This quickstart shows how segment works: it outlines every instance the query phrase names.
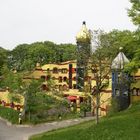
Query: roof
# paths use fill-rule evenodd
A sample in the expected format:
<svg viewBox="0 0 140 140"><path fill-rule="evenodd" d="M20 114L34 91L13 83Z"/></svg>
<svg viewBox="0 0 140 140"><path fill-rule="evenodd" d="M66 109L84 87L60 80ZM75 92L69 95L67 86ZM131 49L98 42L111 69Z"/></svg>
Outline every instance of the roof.
<svg viewBox="0 0 140 140"><path fill-rule="evenodd" d="M57 67L55 68L60 69L67 68L68 69L69 68L69 64L73 64L73 67L76 67L76 60L70 60L72 61L68 61L60 63L56 64L58 63L52 64L46 64L42 66L42 70L45 71L48 69L51 70L53 70L53 68Z"/></svg>
<svg viewBox="0 0 140 140"><path fill-rule="evenodd" d="M129 61L126 56L125 56L123 52L119 52L119 53L116 57L112 62L111 69L123 69L125 64L129 63Z"/></svg>
<svg viewBox="0 0 140 140"><path fill-rule="evenodd" d="M81 43L89 42L90 44L91 39L91 35L89 30L87 29L86 24L84 21L81 29L78 33L76 37L77 42L83 42Z"/></svg>

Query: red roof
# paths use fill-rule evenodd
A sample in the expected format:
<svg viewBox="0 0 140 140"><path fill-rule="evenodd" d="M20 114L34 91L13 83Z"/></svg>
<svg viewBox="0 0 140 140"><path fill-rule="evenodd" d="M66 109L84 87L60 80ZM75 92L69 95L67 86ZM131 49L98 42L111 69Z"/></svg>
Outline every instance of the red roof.
<svg viewBox="0 0 140 140"><path fill-rule="evenodd" d="M72 100L76 100L77 98L77 96L68 96L67 99L71 101Z"/></svg>

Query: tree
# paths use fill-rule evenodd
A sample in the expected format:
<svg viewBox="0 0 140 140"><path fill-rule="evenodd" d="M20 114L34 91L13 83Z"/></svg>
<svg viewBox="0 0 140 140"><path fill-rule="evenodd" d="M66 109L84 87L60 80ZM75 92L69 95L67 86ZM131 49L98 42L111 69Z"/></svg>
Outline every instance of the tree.
<svg viewBox="0 0 140 140"><path fill-rule="evenodd" d="M125 67L124 71L130 74L137 72L138 68L140 68L140 49L136 50L133 58L131 62L125 66Z"/></svg>
<svg viewBox="0 0 140 140"><path fill-rule="evenodd" d="M128 16L130 16L134 24L139 26L140 28L140 1L138 0L130 0L131 4L132 4L131 9L128 9Z"/></svg>
<svg viewBox="0 0 140 140"><path fill-rule="evenodd" d="M19 45L9 53L8 60L8 65L10 69L16 69L19 71L29 71L33 69L38 62L42 65L46 64L47 63L57 63L66 61L70 60L74 60L76 55L74 54L76 47L75 45L71 44L59 44L59 45L49 41L44 41L46 42L37 42L30 44L23 44Z"/></svg>
<svg viewBox="0 0 140 140"><path fill-rule="evenodd" d="M94 45L95 45L97 49L95 51L92 55L92 61L91 59L92 63L91 61L92 67L92 72L93 72L96 83L95 89L92 94L96 97L96 122L98 125L99 121L99 109L101 104L100 103L101 94L100 94L102 89L106 88L108 86L110 70L110 66L112 61L112 59L109 54L110 52L111 51L107 48L109 47L108 45L107 47L105 42L109 41L104 37L103 39L103 37L104 33L102 31L98 30L97 32L96 30L96 38L94 38Z"/></svg>
<svg viewBox="0 0 140 140"><path fill-rule="evenodd" d="M28 116L29 121L31 121L31 115L34 111L35 110L34 106L37 107L38 103L37 105L38 101L40 103L42 102L43 104L42 100L39 100L38 95L40 91L41 93L41 81L33 80L29 83L24 83L23 87L21 88L23 89L22 94L24 97L24 101L25 99L24 104L24 109L25 113L24 111L25 115L24 113L25 117L27 114Z"/></svg>
<svg viewBox="0 0 140 140"><path fill-rule="evenodd" d="M4 65L2 68L2 80L0 82L1 87L6 88L8 87L11 93L18 93L20 90L22 83L22 76L20 74L16 73L14 73L14 72L9 70L7 66L8 65Z"/></svg>
<svg viewBox="0 0 140 140"><path fill-rule="evenodd" d="M0 74L1 76L1 72L3 65L7 63L7 57L8 51L0 47Z"/></svg>

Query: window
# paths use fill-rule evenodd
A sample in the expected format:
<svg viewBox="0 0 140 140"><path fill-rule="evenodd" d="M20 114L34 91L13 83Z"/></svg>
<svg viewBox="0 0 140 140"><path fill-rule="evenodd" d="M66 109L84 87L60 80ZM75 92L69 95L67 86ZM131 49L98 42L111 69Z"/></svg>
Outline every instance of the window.
<svg viewBox="0 0 140 140"><path fill-rule="evenodd" d="M53 73L58 73L58 69L56 67L54 68L53 69Z"/></svg>
<svg viewBox="0 0 140 140"><path fill-rule="evenodd" d="M136 96L137 94L137 89L134 87L132 91L132 95Z"/></svg>
<svg viewBox="0 0 140 140"><path fill-rule="evenodd" d="M45 76L41 76L41 78L44 82L45 80Z"/></svg>
<svg viewBox="0 0 140 140"><path fill-rule="evenodd" d="M137 90L137 95L140 96L140 89Z"/></svg>
<svg viewBox="0 0 140 140"><path fill-rule="evenodd" d="M73 77L73 80L76 81L76 77Z"/></svg>
<svg viewBox="0 0 140 140"><path fill-rule="evenodd" d="M59 91L62 91L63 89L62 85L59 85Z"/></svg>
<svg viewBox="0 0 140 140"><path fill-rule="evenodd" d="M76 89L76 84L73 84L73 89Z"/></svg>
<svg viewBox="0 0 140 140"><path fill-rule="evenodd" d="M126 91L124 92L123 93L124 96L128 96L128 91Z"/></svg>
<svg viewBox="0 0 140 140"><path fill-rule="evenodd" d="M116 96L120 96L120 91L117 89L115 89L115 94Z"/></svg>
<svg viewBox="0 0 140 140"><path fill-rule="evenodd" d="M47 75L46 78L46 80L50 80L51 76L49 75Z"/></svg>
<svg viewBox="0 0 140 140"><path fill-rule="evenodd" d="M64 77L63 80L65 83L67 81L67 77Z"/></svg>
<svg viewBox="0 0 140 140"><path fill-rule="evenodd" d="M64 91L68 90L67 85L63 85L63 89Z"/></svg>
<svg viewBox="0 0 140 140"><path fill-rule="evenodd" d="M140 96L140 89L139 88L135 88L135 86L132 91L132 95L136 96Z"/></svg>
<svg viewBox="0 0 140 140"><path fill-rule="evenodd" d="M59 79L59 83L63 82L62 81L62 77L60 75Z"/></svg>
<svg viewBox="0 0 140 140"><path fill-rule="evenodd" d="M62 71L62 73L67 73L69 71L65 68L63 68Z"/></svg>

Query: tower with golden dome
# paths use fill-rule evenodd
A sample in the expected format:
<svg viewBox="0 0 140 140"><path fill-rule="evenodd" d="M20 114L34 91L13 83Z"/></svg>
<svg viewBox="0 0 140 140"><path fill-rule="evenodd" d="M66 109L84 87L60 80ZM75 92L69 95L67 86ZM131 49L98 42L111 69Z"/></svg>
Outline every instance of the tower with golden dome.
<svg viewBox="0 0 140 140"><path fill-rule="evenodd" d="M77 81L76 79L77 83L77 89L79 89L79 91L82 91L84 86L84 79L86 71L86 70L90 56L91 52L91 34L87 27L86 26L86 22L84 21L82 25L82 26L81 30L77 33L76 39L77 47Z"/></svg>

